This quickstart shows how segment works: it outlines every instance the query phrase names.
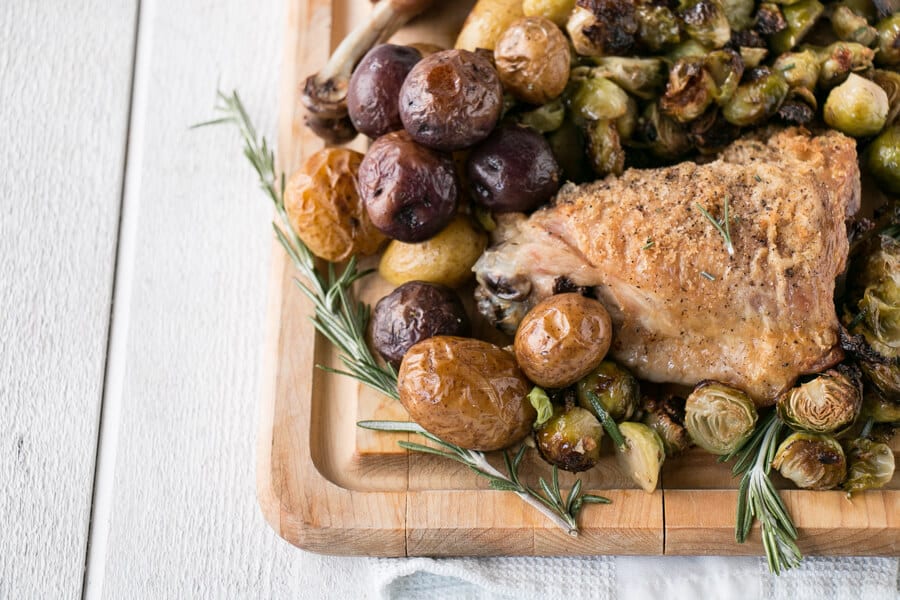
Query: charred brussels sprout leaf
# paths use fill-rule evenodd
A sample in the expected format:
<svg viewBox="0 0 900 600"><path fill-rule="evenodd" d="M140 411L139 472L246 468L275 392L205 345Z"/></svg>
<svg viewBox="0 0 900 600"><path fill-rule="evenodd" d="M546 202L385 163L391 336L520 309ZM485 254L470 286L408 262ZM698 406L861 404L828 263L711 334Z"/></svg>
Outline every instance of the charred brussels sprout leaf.
<svg viewBox="0 0 900 600"><path fill-rule="evenodd" d="M650 493L655 490L658 482L659 472L666 456L663 443L657 433L646 425L640 423L626 422L619 425L619 429L625 441L624 445L617 450L616 458L620 469L645 491Z"/></svg>
<svg viewBox="0 0 900 600"><path fill-rule="evenodd" d="M670 395L662 398L649 397L644 400L643 407L643 422L658 434L663 444L667 456L672 456L682 452L691 446L691 440L684 426L685 416L685 399Z"/></svg>
<svg viewBox="0 0 900 600"><path fill-rule="evenodd" d="M836 487L844 480L847 470L847 463L842 447L833 437L806 433L793 433L781 443L776 453L772 466L802 489L826 490Z"/></svg>

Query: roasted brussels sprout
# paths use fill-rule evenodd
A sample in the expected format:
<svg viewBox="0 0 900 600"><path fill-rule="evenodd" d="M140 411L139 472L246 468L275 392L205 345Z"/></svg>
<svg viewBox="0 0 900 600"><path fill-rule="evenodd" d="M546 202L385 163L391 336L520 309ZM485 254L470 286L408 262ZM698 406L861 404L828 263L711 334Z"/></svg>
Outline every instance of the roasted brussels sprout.
<svg viewBox="0 0 900 600"><path fill-rule="evenodd" d="M789 92L787 97L778 110L776 114L782 120L788 123L798 125L805 125L809 123L814 119L817 106L817 102L814 94L805 88L793 88Z"/></svg>
<svg viewBox="0 0 900 600"><path fill-rule="evenodd" d="M548 19L563 28L575 7L575 0L524 0L522 4L522 8L525 15L531 17L543 17Z"/></svg>
<svg viewBox="0 0 900 600"><path fill-rule="evenodd" d="M849 443L847 450L848 467L846 479L842 487L850 496L855 492L880 488L890 482L893 476L895 468L895 457L889 445L864 438L859 438Z"/></svg>
<svg viewBox="0 0 900 600"><path fill-rule="evenodd" d="M897 394L893 395L890 399L879 392L875 390L869 390L864 395L861 413L861 418L871 419L875 423L900 423L900 398Z"/></svg>
<svg viewBox="0 0 900 600"><path fill-rule="evenodd" d="M350 119L358 131L374 139L403 127L399 112L399 99L400 89L409 72L422 58L421 53L412 47L390 44L380 44L369 51L354 70L349 82L347 97L347 106Z"/></svg>
<svg viewBox="0 0 900 600"><path fill-rule="evenodd" d="M536 385L528 395L528 400L537 412L537 415L534 424L534 428L538 429L548 422L553 415L554 407L547 393L541 388Z"/></svg>
<svg viewBox="0 0 900 600"><path fill-rule="evenodd" d="M792 88L804 88L811 91L815 90L820 71L820 63L817 55L811 48L798 52L787 52L780 55L775 61L773 65L774 70L781 73L788 85Z"/></svg>
<svg viewBox="0 0 900 600"><path fill-rule="evenodd" d="M900 64L900 13L896 13L879 21L876 27L878 34L878 52L876 56L876 62L881 65L891 66Z"/></svg>
<svg viewBox="0 0 900 600"><path fill-rule="evenodd" d="M768 55L768 48L752 47L746 47L742 46L740 49L740 56L745 68L754 68L761 65L763 61Z"/></svg>
<svg viewBox="0 0 900 600"><path fill-rule="evenodd" d="M860 366L867 379L879 393L890 399L896 399L900 402L900 366L894 361L888 361L883 363L871 361L860 361Z"/></svg>
<svg viewBox="0 0 900 600"><path fill-rule="evenodd" d="M652 52L659 52L677 44L681 41L681 29L677 18L667 6L663 5L642 2L636 6L636 16L638 23L638 29L636 35L639 44Z"/></svg>
<svg viewBox="0 0 900 600"><path fill-rule="evenodd" d="M473 149L467 160L466 170L474 200L495 212L525 212L533 210L550 200L559 188L561 180L561 170L549 144L544 137L530 129L516 126L499 127L483 142Z"/></svg>
<svg viewBox="0 0 900 600"><path fill-rule="evenodd" d="M473 224L468 217L459 215L446 227L432 238L423 242L411 244L394 240L386 248L381 258L378 269L382 277L391 283L398 285L411 281L419 280L455 288L460 286L471 279L473 266L487 245L487 235Z"/></svg>
<svg viewBox="0 0 900 600"><path fill-rule="evenodd" d="M732 31L748 30L754 24L753 14L756 4L755 0L722 0L724 11L729 24Z"/></svg>
<svg viewBox="0 0 900 600"><path fill-rule="evenodd" d="M583 182L592 178L592 170L587 160L585 149L585 138L583 129L574 123L573 119L567 117L559 128L547 137L552 150L562 170L564 181Z"/></svg>
<svg viewBox="0 0 900 600"><path fill-rule="evenodd" d="M804 38L824 11L824 6L817 0L800 0L794 3L782 7L782 13L787 24L786 28L772 35L769 39L769 44L772 51L778 54L791 50Z"/></svg>
<svg viewBox="0 0 900 600"><path fill-rule="evenodd" d="M886 126L890 126L895 123L900 112L900 72L877 69L871 73L872 80L880 86L885 92L887 96L889 105L888 114L886 118Z"/></svg>
<svg viewBox="0 0 900 600"><path fill-rule="evenodd" d="M760 34L769 36L786 30L788 26L787 22L778 4L770 2L764 2L759 5L757 10L755 30Z"/></svg>
<svg viewBox="0 0 900 600"><path fill-rule="evenodd" d="M638 28L638 23L635 8L635 3L629 0L577 0L576 7L569 18L566 27L577 54L584 56L626 55L631 51Z"/></svg>
<svg viewBox="0 0 900 600"><path fill-rule="evenodd" d="M535 430L534 437L537 449L544 460L566 471L577 472L589 469L596 465L600 458L600 446L603 435L603 428L593 414L579 407L556 407L552 417L542 426Z"/></svg>
<svg viewBox="0 0 900 600"><path fill-rule="evenodd" d="M488 451L507 447L522 440L531 430L537 413L526 398L532 387L516 364L512 355L498 347L479 340L448 336L434 336L411 347L404 357L398 375L398 388L400 400L414 421L433 434L450 443L469 449Z"/></svg>
<svg viewBox="0 0 900 600"><path fill-rule="evenodd" d="M602 177L611 174L620 175L624 171L625 153L621 143L621 137L615 122L609 120L589 121L585 128L586 146L589 162L595 175Z"/></svg>
<svg viewBox="0 0 900 600"><path fill-rule="evenodd" d="M680 0L678 14L683 24L685 32L691 37L707 47L721 48L731 39L731 29L721 0Z"/></svg>
<svg viewBox="0 0 900 600"><path fill-rule="evenodd" d="M556 131L562 126L565 120L566 112L565 105L560 98L529 111L523 112L516 115L516 122L521 125L529 128L544 134Z"/></svg>
<svg viewBox="0 0 900 600"><path fill-rule="evenodd" d="M334 262L343 261L353 255L373 255L386 239L373 224L357 191L357 178L362 156L359 152L343 148L327 148L314 153L305 163L302 169L290 177L285 186L284 195L285 208L292 226L302 240L316 256Z"/></svg>
<svg viewBox="0 0 900 600"><path fill-rule="evenodd" d="M372 339L375 349L385 360L396 368L409 348L423 340L437 335L468 336L471 328L469 320L461 301L454 291L446 287L419 281L411 281L400 286L377 303L372 314Z"/></svg>
<svg viewBox="0 0 900 600"><path fill-rule="evenodd" d="M788 94L789 86L780 72L764 67L760 67L751 70L745 82L738 86L730 100L722 108L722 114L728 122L741 127L760 123L775 114Z"/></svg>
<svg viewBox="0 0 900 600"><path fill-rule="evenodd" d="M636 412L640 399L640 390L638 382L631 373L614 362L605 360L577 383L577 394L579 405L593 413L593 407L587 394L592 393L596 395L600 403L614 420L620 421L629 419Z"/></svg>
<svg viewBox="0 0 900 600"><path fill-rule="evenodd" d="M548 19L540 17L526 17L513 22L498 40L494 52L494 58L498 74L505 89L519 99L530 104L543 104L558 97L564 90L569 79L570 63L570 51L568 41L558 27Z"/></svg>
<svg viewBox="0 0 900 600"><path fill-rule="evenodd" d="M642 421L659 435L664 447L667 456L674 456L688 449L692 444L684 425L685 419L685 399L672 395L664 395L659 397L655 396L645 397L642 406L644 415Z"/></svg>
<svg viewBox="0 0 900 600"><path fill-rule="evenodd" d="M865 17L857 14L849 7L843 4L838 4L830 6L830 19L833 31L839 40L858 43L870 47L878 38L878 31L868 23Z"/></svg>
<svg viewBox="0 0 900 600"><path fill-rule="evenodd" d="M703 154L716 154L740 136L740 128L726 121L719 110L709 110L699 118L689 124L688 131L689 141Z"/></svg>
<svg viewBox="0 0 900 600"><path fill-rule="evenodd" d="M704 67L704 60L700 57L689 57L681 59L671 68L665 94L660 98L659 105L661 110L681 123L687 123L701 116L713 102L716 91L716 86L712 76Z"/></svg>
<svg viewBox="0 0 900 600"><path fill-rule="evenodd" d="M610 345L612 332L609 314L599 301L575 293L551 295L531 309L522 321L516 334L514 343L516 359L527 376L539 386L550 388L561 388L573 384L593 370L604 358Z"/></svg>
<svg viewBox="0 0 900 600"><path fill-rule="evenodd" d="M891 193L900 194L900 120L888 127L871 143L866 152L865 157L866 165L881 187Z"/></svg>
<svg viewBox="0 0 900 600"><path fill-rule="evenodd" d="M691 151L691 144L686 130L676 121L661 111L656 103L650 103L645 110L638 128L638 138L656 156L664 160L674 160L684 156Z"/></svg>
<svg viewBox="0 0 900 600"><path fill-rule="evenodd" d="M387 236L406 242L419 242L432 237L449 223L456 211L459 195L459 187L453 163L449 156L434 151L411 140L407 132L400 130L381 137L373 143L359 167L359 190L372 224Z"/></svg>
<svg viewBox="0 0 900 600"><path fill-rule="evenodd" d="M653 99L659 95L666 83L663 59L654 58L602 57L594 60L596 65L591 71L594 76L605 77L632 95L647 100Z"/></svg>
<svg viewBox="0 0 900 600"><path fill-rule="evenodd" d="M685 408L685 426L690 437L694 443L712 454L725 455L739 448L752 434L758 417L755 405L744 392L717 382L708 381L698 384L687 398Z"/></svg>
<svg viewBox="0 0 900 600"><path fill-rule="evenodd" d="M710 49L693 39L689 39L674 47L666 56L669 61L674 62L682 58L696 56L704 56L710 52Z"/></svg>
<svg viewBox="0 0 900 600"><path fill-rule="evenodd" d="M845 81L850 73L866 71L872 67L874 54L873 50L859 44L848 42L836 42L828 46L816 50L820 65L818 84L821 89L829 89Z"/></svg>
<svg viewBox="0 0 900 600"><path fill-rule="evenodd" d="M502 85L495 69L488 59L476 53L463 50L446 50L427 57L414 66L404 82L400 92L400 115L404 126L413 140L427 147L443 151L455 151L471 146L488 136L500 118L503 105Z"/></svg>
<svg viewBox="0 0 900 600"><path fill-rule="evenodd" d="M617 448L616 455L618 467L646 492L651 493L656 489L660 470L666 455L662 441L657 433L649 427L641 423L625 422L619 424L619 430L625 442L623 447Z"/></svg>
<svg viewBox="0 0 900 600"><path fill-rule="evenodd" d="M575 90L570 99L570 106L574 114L586 120L612 120L623 116L628 110L628 95L623 89L605 77L589 76L575 84Z"/></svg>
<svg viewBox="0 0 900 600"><path fill-rule="evenodd" d="M862 400L861 386L859 380L850 374L832 369L797 387L791 389L779 398L777 404L778 413L781 419L794 429L817 433L841 433L852 425L859 414Z"/></svg>
<svg viewBox="0 0 900 600"><path fill-rule="evenodd" d="M785 478L789 479L802 489L824 490L836 487L844 480L847 472L847 462L841 445L831 436L797 432L787 437L778 448L772 464Z"/></svg>
<svg viewBox="0 0 900 600"><path fill-rule="evenodd" d="M825 103L823 115L826 123L833 128L855 137L863 137L877 134L885 125L889 108L887 96L884 90L872 81L851 73L845 82L831 90Z"/></svg>

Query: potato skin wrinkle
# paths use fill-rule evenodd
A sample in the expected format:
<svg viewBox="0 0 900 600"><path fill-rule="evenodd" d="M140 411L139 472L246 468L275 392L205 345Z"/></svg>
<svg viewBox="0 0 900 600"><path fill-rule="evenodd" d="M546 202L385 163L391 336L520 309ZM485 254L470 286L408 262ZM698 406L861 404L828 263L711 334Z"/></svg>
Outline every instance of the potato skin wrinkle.
<svg viewBox="0 0 900 600"><path fill-rule="evenodd" d="M522 373L511 354L494 345L475 339L450 336L436 336L416 344L404 356L398 375L400 400L414 421L433 434L450 443L469 449L489 451L508 447L522 440L531 430L536 414L527 398L532 386Z"/></svg>

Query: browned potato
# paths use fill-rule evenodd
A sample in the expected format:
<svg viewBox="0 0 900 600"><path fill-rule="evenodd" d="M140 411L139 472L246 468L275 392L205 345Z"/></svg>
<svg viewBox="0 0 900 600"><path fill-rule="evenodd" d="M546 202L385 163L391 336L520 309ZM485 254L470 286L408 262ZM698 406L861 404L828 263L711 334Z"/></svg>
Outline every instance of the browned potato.
<svg viewBox="0 0 900 600"><path fill-rule="evenodd" d="M568 40L559 28L549 19L541 17L526 17L513 22L497 42L494 53L497 70L504 88L518 98L532 104L544 104L558 97L564 90L568 82L570 71L570 52Z"/></svg>
<svg viewBox="0 0 900 600"><path fill-rule="evenodd" d="M522 0L478 0L470 12L455 43L455 48L473 51L479 48L494 50L496 41L504 30L517 18L523 16Z"/></svg>
<svg viewBox="0 0 900 600"><path fill-rule="evenodd" d="M290 222L301 239L316 256L332 262L337 262L347 259L352 255L370 255L375 253L387 238L373 226L357 190L357 174L363 155L357 152L343 148L326 148L310 156L301 170L292 175L286 183L284 195L285 206Z"/></svg>
<svg viewBox="0 0 900 600"><path fill-rule="evenodd" d="M611 342L612 333L610 316L603 305L596 300L573 293L553 295L537 304L523 319L516 334L514 343L516 358L520 367L531 380L540 386L550 388L561 388L572 384L584 377L600 364L607 353Z"/></svg>
<svg viewBox="0 0 900 600"><path fill-rule="evenodd" d="M398 377L400 399L414 421L441 439L468 449L488 451L504 448L521 441L531 430L537 414L527 398L532 386L519 369L513 356L499 347L476 339L447 336L436 336L416 344L404 356Z"/></svg>

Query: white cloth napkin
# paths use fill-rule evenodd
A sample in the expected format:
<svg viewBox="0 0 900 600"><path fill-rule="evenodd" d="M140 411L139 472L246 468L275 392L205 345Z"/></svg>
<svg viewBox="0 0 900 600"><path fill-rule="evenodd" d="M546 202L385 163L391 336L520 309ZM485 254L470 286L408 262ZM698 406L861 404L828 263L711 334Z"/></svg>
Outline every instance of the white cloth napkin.
<svg viewBox="0 0 900 600"><path fill-rule="evenodd" d="M686 599L693 600L900 600L900 561L896 558L829 558L807 557L800 567L776 577L769 573L764 559L752 557L600 557L523 558L389 559L326 557L301 552L300 576L305 598L369 598L373 600L603 600L621 599L652 600Z"/></svg>

